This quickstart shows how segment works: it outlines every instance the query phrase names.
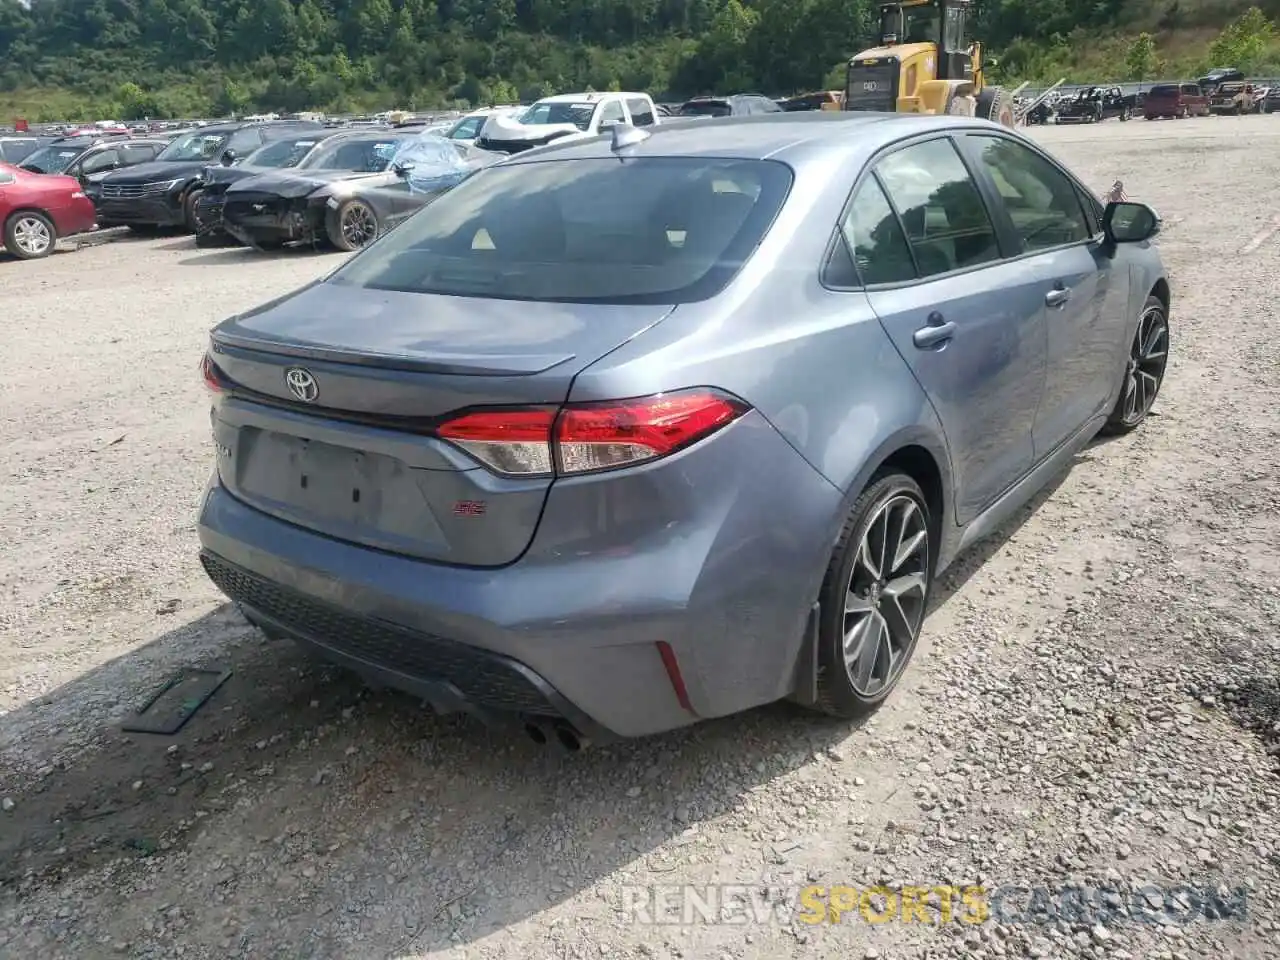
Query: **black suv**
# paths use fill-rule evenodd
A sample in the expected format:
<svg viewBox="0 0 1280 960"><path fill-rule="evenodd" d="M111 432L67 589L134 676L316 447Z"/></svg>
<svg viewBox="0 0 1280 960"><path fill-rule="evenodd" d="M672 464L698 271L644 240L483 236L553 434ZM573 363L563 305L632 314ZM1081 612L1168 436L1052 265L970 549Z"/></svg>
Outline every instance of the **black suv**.
<svg viewBox="0 0 1280 960"><path fill-rule="evenodd" d="M22 169L41 174L61 174L79 179L91 199L97 204L101 181L113 171L152 161L167 145L167 141L159 138L133 138L123 135L112 135L99 138L67 137L57 139L37 149L21 162Z"/></svg>
<svg viewBox="0 0 1280 960"><path fill-rule="evenodd" d="M676 115L680 117L717 117L740 116L782 112L782 108L773 100L760 95L748 94L740 94L723 97L698 97L687 101L678 108Z"/></svg>
<svg viewBox="0 0 1280 960"><path fill-rule="evenodd" d="M109 174L103 179L97 199L100 225L126 225L137 229L180 225L193 232L196 226L195 207L199 194L201 172L211 164L231 165L267 143L306 131L323 129L319 123L287 120L215 124L193 129L174 139L152 161Z"/></svg>

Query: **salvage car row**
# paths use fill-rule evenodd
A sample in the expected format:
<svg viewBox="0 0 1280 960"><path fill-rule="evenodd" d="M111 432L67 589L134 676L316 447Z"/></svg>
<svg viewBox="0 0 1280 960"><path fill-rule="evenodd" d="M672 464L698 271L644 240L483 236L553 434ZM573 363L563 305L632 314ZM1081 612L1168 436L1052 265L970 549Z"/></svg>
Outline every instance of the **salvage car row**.
<svg viewBox="0 0 1280 960"><path fill-rule="evenodd" d="M458 181L465 173L504 157L437 134L413 129L370 128L332 129L315 122L275 120L208 125L170 139L114 135L65 137L43 145L14 164L0 164L0 220L5 250L21 260L49 256L59 239L101 227L128 227L139 233L174 227L196 233L201 246L236 241L268 249L292 240L331 244L343 250L354 250L420 207L435 192Z"/></svg>
<svg viewBox="0 0 1280 960"><path fill-rule="evenodd" d="M199 247L241 244L271 250L293 242L353 251L390 229L470 173L515 153L560 140L593 136L620 122L651 127L667 116L646 93L575 93L545 98L527 107L498 107L474 111L448 126L369 125L335 128L317 120L264 118L202 125L164 138L134 138L126 133L71 136L49 142L23 158L18 166L0 166L0 224L6 224L4 246L19 259L35 259L51 254L59 238L101 227L127 227L139 233L174 227L196 234ZM691 100L680 112L691 119L781 111L771 100L745 96Z"/></svg>

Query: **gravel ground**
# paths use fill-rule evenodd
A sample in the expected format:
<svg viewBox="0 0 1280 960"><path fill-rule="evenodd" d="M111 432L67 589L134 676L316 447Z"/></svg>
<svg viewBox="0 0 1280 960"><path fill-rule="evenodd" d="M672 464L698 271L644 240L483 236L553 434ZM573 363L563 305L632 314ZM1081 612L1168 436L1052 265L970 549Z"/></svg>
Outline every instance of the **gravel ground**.
<svg viewBox="0 0 1280 960"><path fill-rule="evenodd" d="M1268 203L1280 178L1280 118L1258 117L1039 129L1034 133L1101 191L1121 177L1130 196L1152 202L1167 219L1161 246L1174 282L1173 362L1155 414L1138 434L1090 447L1036 504L946 575L911 672L889 707L858 729L775 707L670 735L564 757L376 691L262 637L222 602L196 565L192 515L209 467L207 406L196 368L208 328L221 317L294 287L336 264L336 255L198 252L186 237L106 243L31 264L7 262L0 384L0 955L16 957L772 957L1280 957L1280 919L1271 900L1280 880L1280 550L1280 354L1273 308L1280 267L1280 217ZM838 924L808 925L789 898L805 885L902 888L951 884L1034 889L1101 888L1105 915L994 915L989 922L868 922L855 911ZM176 738L122 735L118 723L170 669L189 663L229 666L234 676ZM705 884L747 884L753 922L644 923L681 916L649 891Z"/></svg>

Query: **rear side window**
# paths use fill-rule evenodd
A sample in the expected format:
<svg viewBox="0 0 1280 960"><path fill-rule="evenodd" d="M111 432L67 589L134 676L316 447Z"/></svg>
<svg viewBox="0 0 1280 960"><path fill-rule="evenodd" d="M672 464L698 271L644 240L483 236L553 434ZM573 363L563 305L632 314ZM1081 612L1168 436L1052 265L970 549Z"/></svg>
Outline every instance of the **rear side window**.
<svg viewBox="0 0 1280 960"><path fill-rule="evenodd" d="M1199 86L1195 84L1185 84L1181 86L1183 95L1195 96L1199 96L1201 93Z"/></svg>
<svg viewBox="0 0 1280 960"><path fill-rule="evenodd" d="M642 98L636 98L627 100L627 107L632 119L632 124L637 127L650 125L654 124L654 117L650 103Z"/></svg>
<svg viewBox="0 0 1280 960"><path fill-rule="evenodd" d="M623 122L625 118L625 114L622 106L621 101L613 100L605 103L601 108L600 117L598 125L598 129L602 129L607 126Z"/></svg>
<svg viewBox="0 0 1280 960"><path fill-rule="evenodd" d="M1038 154L1023 145L1001 137L973 136L973 141L980 145L980 155L983 166L994 182L1003 204L1022 243L1023 250L1029 252L1047 249L1086 240L1092 235L1084 216L1075 186L1069 178Z"/></svg>
<svg viewBox="0 0 1280 960"><path fill-rule="evenodd" d="M916 267L900 222L876 178L868 177L859 189L841 226L842 237L852 255L858 278L851 281L869 285L908 281L916 278ZM841 284L842 279L828 273L828 282Z"/></svg>
<svg viewBox="0 0 1280 960"><path fill-rule="evenodd" d="M494 166L476 173L339 269L330 282L357 287L450 295L540 301L677 304L713 297L736 275L770 227L792 184L791 168L775 161L693 158L640 158L624 163L611 159L553 160Z"/></svg>
<svg viewBox="0 0 1280 960"><path fill-rule="evenodd" d="M950 139L937 139L910 146L889 155L878 163L876 169L902 221L921 276L927 277L996 260L1000 255L995 232L980 195Z"/></svg>

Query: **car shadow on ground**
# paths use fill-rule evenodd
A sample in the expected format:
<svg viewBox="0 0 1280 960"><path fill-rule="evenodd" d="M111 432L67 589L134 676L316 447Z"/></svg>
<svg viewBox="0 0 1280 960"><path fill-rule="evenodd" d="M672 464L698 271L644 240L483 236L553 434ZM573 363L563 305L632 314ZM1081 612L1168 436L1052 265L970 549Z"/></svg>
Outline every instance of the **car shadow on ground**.
<svg viewBox="0 0 1280 960"><path fill-rule="evenodd" d="M660 874L665 843L698 843L698 823L748 810L754 788L799 770L818 779L867 773L871 783L858 791L872 807L888 794L858 757L830 770L820 768L858 725L823 717L783 703L658 736L593 747L577 755L537 745L517 730L492 730L467 717L438 717L406 695L368 688L352 675L314 660L292 643L265 638L228 603L0 718L0 747L24 751L35 781L0 771L0 795L14 800L0 832L0 901L39 882L65 882L119 857L160 860L185 853L181 886L155 894L203 918L183 935L188 947L225 935L233 908L236 937L313 944L319 951L344 949L341 917L318 922L314 904L376 904L379 915L399 916L386 956L469 942L526 919L637 862ZM175 736L121 733L120 724L169 672L183 664L230 669L232 676ZM952 567L939 583L933 607L943 604L1057 488L1059 476L1035 501ZM57 743L61 730L94 730L95 748L73 754ZM767 863L772 848L818 841L799 820L794 837L757 838Z"/></svg>
<svg viewBox="0 0 1280 960"><path fill-rule="evenodd" d="M273 250L262 250L250 247L234 247L210 250L178 261L180 266L221 266L241 264L256 260L264 260L292 258L323 258L332 256L335 251L329 249L300 245ZM193 240L190 248L196 250Z"/></svg>

